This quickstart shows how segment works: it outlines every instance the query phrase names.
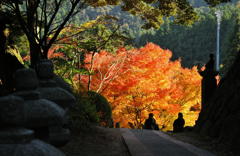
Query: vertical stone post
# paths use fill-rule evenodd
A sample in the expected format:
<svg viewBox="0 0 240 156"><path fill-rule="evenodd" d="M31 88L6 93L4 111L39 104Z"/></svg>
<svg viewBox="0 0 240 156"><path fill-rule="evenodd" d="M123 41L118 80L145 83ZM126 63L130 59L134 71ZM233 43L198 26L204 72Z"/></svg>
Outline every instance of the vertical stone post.
<svg viewBox="0 0 240 156"><path fill-rule="evenodd" d="M202 95L201 98L202 102L201 108L202 106L202 111L205 110L206 104L210 99L213 95L214 94L217 87L217 82L216 77L218 74L219 73L215 71L214 66L215 62L214 59L214 55L212 54L210 54L210 58L205 67L206 67L204 71L200 70L199 73L202 77L201 90Z"/></svg>

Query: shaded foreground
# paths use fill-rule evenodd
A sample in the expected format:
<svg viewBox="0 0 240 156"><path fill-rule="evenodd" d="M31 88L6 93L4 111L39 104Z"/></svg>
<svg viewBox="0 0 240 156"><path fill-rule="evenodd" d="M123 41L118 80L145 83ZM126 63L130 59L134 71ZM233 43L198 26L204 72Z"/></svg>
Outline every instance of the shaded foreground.
<svg viewBox="0 0 240 156"><path fill-rule="evenodd" d="M216 140L214 140L211 138L206 136L202 136L197 133L191 132L183 132L181 133L165 133L167 134L178 140L191 144L199 148L204 149L210 151L216 155L219 156L236 156L236 154L232 153L230 149L228 149L226 145L222 143L220 143Z"/></svg>
<svg viewBox="0 0 240 156"><path fill-rule="evenodd" d="M93 128L88 131L81 132L73 134L72 137L71 141L65 146L61 149L66 155L67 156L80 156L78 155L85 156L130 156L130 155L123 141L120 129L108 129L100 127L95 127L97 128Z"/></svg>
<svg viewBox="0 0 240 156"><path fill-rule="evenodd" d="M92 128L87 131L82 131L73 134L70 142L65 146L61 150L68 156L80 156L78 155L85 156L131 156L122 137L125 132L118 129L111 129L99 127L95 127L97 128ZM234 156L234 154L223 144L218 143L216 140L213 140L209 137L205 137L193 132L172 133L164 133L174 138L183 142L191 144L201 149L205 149L205 150L209 151L217 156ZM147 135L143 134L142 130L128 130L136 132L136 136L140 135L141 139L151 139ZM148 132L153 132L152 130ZM163 146L158 146L159 148ZM127 147L130 148L132 147Z"/></svg>
<svg viewBox="0 0 240 156"><path fill-rule="evenodd" d="M201 149L195 146L175 139L167 135L160 131L150 130L124 129L120 129L124 132L123 134L123 138L124 138L127 145L132 156L185 156L216 156L210 152L206 150Z"/></svg>
<svg viewBox="0 0 240 156"><path fill-rule="evenodd" d="M211 98L206 104L206 108L201 110L200 114L195 126L196 131L203 135L209 136L218 140L230 149L236 154L234 155L240 155L239 147L240 143L240 124L239 126L240 118L240 107L239 103L240 99L240 78L239 80L240 74L240 54L239 52L235 61L225 77L223 77L219 83L217 90Z"/></svg>

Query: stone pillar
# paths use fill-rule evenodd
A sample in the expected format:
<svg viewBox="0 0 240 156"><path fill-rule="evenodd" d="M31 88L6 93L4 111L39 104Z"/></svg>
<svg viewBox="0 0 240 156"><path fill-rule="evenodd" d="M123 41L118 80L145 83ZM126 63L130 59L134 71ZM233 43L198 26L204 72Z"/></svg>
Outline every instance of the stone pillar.
<svg viewBox="0 0 240 156"><path fill-rule="evenodd" d="M202 105L202 110L204 110L206 106L206 104L211 98L215 92L217 87L217 81L215 77L218 75L218 71L217 73L214 69L214 64L215 62L213 58L213 54L210 54L210 59L207 63L205 67L206 67L204 71L201 71L200 69L199 73L202 77L201 89L202 97L201 95Z"/></svg>

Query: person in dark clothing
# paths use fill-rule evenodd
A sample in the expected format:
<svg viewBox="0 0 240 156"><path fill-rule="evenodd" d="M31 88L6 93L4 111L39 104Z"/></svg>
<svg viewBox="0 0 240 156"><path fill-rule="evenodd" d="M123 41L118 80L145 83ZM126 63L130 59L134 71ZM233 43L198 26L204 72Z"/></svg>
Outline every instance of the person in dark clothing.
<svg viewBox="0 0 240 156"><path fill-rule="evenodd" d="M178 118L174 121L173 126L173 132L182 132L184 127L185 121L183 118L183 114L181 113L179 113L178 116Z"/></svg>
<svg viewBox="0 0 240 156"><path fill-rule="evenodd" d="M148 120L147 118L144 124L144 129L152 129L152 130L156 129L157 123L156 125L156 120L152 117L154 116L153 113L150 113L149 116Z"/></svg>

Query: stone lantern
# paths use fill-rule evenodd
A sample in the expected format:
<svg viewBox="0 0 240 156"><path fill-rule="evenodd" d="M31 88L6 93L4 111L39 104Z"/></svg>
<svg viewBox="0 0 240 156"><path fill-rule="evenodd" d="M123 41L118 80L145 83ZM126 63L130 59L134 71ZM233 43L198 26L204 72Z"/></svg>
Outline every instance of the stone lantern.
<svg viewBox="0 0 240 156"><path fill-rule="evenodd" d="M52 101L49 100L42 97L40 93L37 89L39 85L39 82L36 74L34 70L30 69L20 69L15 73L16 79L16 92L12 95L18 96L24 99L24 112L23 110L24 117L24 121L21 125L34 131L36 137L57 146L61 146L68 142L70 138L70 134L69 130L63 128L66 113L64 109Z"/></svg>
<svg viewBox="0 0 240 156"><path fill-rule="evenodd" d="M29 109L27 106L29 104L25 103L23 98L17 96L9 95L11 96L0 97L0 103L1 107L0 112L0 121L1 125L0 130L0 155L3 156L64 156L64 154L60 151L54 147L39 140L35 139L34 138L34 131L22 127L28 122L32 120L29 118L31 113L30 112L27 116L26 113Z"/></svg>

